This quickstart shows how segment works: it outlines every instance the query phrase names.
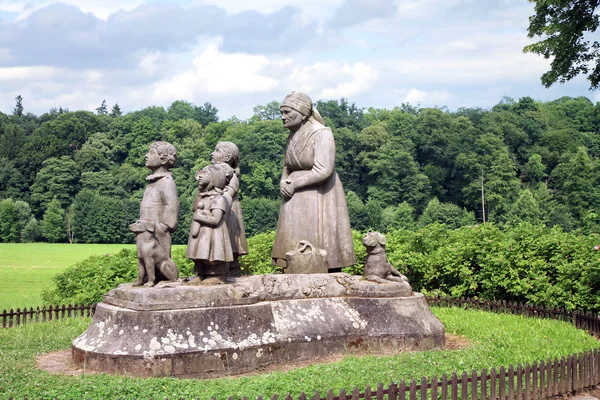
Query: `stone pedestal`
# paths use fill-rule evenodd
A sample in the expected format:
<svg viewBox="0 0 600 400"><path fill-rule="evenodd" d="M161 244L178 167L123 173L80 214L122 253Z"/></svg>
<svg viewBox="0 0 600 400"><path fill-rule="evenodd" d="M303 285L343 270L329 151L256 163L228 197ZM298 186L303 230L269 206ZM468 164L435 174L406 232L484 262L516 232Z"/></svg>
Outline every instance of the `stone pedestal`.
<svg viewBox="0 0 600 400"><path fill-rule="evenodd" d="M332 274L247 276L236 278L231 284L208 287L173 284L157 288L133 288L129 285L123 285L105 295L102 303L98 304L92 323L84 333L73 341L72 351L74 363L91 370L139 376L167 376L209 378L253 371L273 363L280 364L328 357L333 354L344 354L355 350L368 353L391 354L405 350L424 350L444 346L444 326L431 312L423 295L416 293L398 293L399 288L393 285L369 283L344 273ZM389 297L375 295L377 284Z"/></svg>

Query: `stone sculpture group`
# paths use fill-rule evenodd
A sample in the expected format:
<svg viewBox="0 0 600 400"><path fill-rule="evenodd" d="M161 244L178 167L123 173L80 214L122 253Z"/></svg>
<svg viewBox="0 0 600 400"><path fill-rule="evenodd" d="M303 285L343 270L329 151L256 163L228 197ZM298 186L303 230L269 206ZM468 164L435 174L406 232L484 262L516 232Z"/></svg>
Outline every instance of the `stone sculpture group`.
<svg viewBox="0 0 600 400"><path fill-rule="evenodd" d="M176 149L166 141L150 144L145 165L151 172L140 206L140 218L129 227L135 233L138 255L138 277L133 284L124 284L106 294L96 308L94 319L86 332L73 341L72 353L74 362L91 370L146 376L212 377L257 370L267 365L319 358L354 350L375 353L391 353L403 350L422 350L444 346L444 327L429 309L423 295L413 292L406 278L387 260L385 237L377 232L368 233L363 240L367 253L363 277L341 273L342 268L356 263L348 212L343 186L335 170L335 145L333 135L307 95L293 92L283 100L280 108L284 127L289 129L280 184L282 201L272 255L272 263L282 268L284 274L240 276L239 257L249 252L238 194L239 188L239 148L232 142L219 142L211 154L211 164L196 172L197 194L192 204L192 218L186 256L194 262L194 276L182 279L171 257L171 235L177 228L179 205L175 184L169 171L176 161Z"/></svg>
<svg viewBox="0 0 600 400"><path fill-rule="evenodd" d="M326 125L307 94L292 92L281 102L282 124L290 130L286 148L280 186L282 201L272 255L273 263L281 267L285 273L341 272L342 268L356 263L349 217L343 186L335 170L335 145L332 131ZM195 277L190 280L190 284L210 285L227 283L227 276L234 277L240 275L239 256L248 252L241 209L237 194L239 190L239 148L232 142L219 142L211 156L211 164L196 172L195 177L198 184L198 192L192 206L193 214L186 256L194 262ZM153 287L160 280L174 281L178 280L178 272L170 257L170 234L176 230L179 207L175 185L168 169L175 163L176 149L166 142L156 142L151 145L146 158L146 167L152 171L140 208L140 219L131 225L131 230L136 233L139 262L139 275L133 286Z"/></svg>

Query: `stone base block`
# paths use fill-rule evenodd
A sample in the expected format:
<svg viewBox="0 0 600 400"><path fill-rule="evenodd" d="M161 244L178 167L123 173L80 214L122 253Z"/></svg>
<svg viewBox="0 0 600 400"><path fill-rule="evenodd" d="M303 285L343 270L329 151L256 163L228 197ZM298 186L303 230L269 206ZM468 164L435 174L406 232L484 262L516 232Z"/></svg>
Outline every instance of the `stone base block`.
<svg viewBox="0 0 600 400"><path fill-rule="evenodd" d="M238 278L233 284L210 288L178 285L162 288L134 288L124 286L109 292L98 306L92 322L86 331L73 341L72 352L74 363L90 370L147 377L164 376L210 378L253 371L274 363L278 364L323 358L352 351L380 354L391 354L405 350L424 350L444 346L444 326L431 312L423 295L416 293L407 297L356 297L347 294L359 278L343 274L318 274L314 275L276 275ZM206 296L221 296L218 306L197 306L210 303ZM161 306L154 310L147 305L148 296Z"/></svg>

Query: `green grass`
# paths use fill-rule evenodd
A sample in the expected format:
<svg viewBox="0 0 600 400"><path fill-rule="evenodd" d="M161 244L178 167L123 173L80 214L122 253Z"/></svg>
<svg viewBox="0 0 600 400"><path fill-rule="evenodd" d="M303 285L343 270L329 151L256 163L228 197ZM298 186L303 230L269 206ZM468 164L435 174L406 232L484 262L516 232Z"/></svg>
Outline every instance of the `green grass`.
<svg viewBox="0 0 600 400"><path fill-rule="evenodd" d="M315 389L324 394L330 388L337 392L342 388L351 389L355 384L362 390L368 384L373 385L437 374L450 373L454 370L461 372L528 362L581 352L600 347L597 341L568 323L456 309L434 308L434 312L445 324L447 332L465 336L473 343L464 349L443 351L437 350L393 356L374 356L358 357L350 355L338 362L255 376L216 379L207 381L166 378L141 379L100 374L75 377L52 375L36 369L35 356L53 351L70 348L71 340L88 326L90 319L73 319L0 330L0 397L31 398L141 398L208 398L212 396L223 399L230 395L239 398L243 395L253 398L259 395L268 396L290 392L296 399L301 390L311 394Z"/></svg>
<svg viewBox="0 0 600 400"><path fill-rule="evenodd" d="M125 247L132 248L136 245L112 244L60 244L38 243L0 243L0 310L21 307L33 307L42 305L40 295L42 289L51 286L51 278L68 267L92 255L96 255L116 252Z"/></svg>

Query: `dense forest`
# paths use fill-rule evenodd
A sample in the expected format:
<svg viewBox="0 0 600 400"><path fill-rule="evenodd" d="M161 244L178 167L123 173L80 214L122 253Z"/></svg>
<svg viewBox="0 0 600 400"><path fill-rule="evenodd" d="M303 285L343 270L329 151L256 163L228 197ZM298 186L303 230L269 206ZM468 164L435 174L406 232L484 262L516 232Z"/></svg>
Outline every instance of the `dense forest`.
<svg viewBox="0 0 600 400"><path fill-rule="evenodd" d="M600 107L584 97L566 97L544 103L525 96L517 101L506 97L490 109L461 108L453 112L444 108L422 108L405 103L393 109L361 108L345 99L316 102L316 106L336 137L336 169L345 187L353 230L375 229L386 232L394 228L414 229L438 221L451 228L490 221L501 226L529 222L535 225L561 226L564 231L600 232L600 189L600 134ZM180 225L173 242L186 244L191 216L191 202L196 191L194 172L209 163L210 154L218 140L235 142L240 149L240 195L248 236L275 229L279 207L279 179L287 133L279 118L279 105L276 101L254 108L254 115L246 121L234 117L220 122L217 109L208 102L200 106L177 100L166 109L155 106L124 114L116 103L111 110L104 101L94 112L53 109L40 116L25 112L24 100L18 95L13 113L0 113L0 242L38 241L94 243L123 243L135 241L127 226L136 219L148 171L144 166L144 156L151 141L165 140L176 146L179 155L173 173L181 201Z"/></svg>

